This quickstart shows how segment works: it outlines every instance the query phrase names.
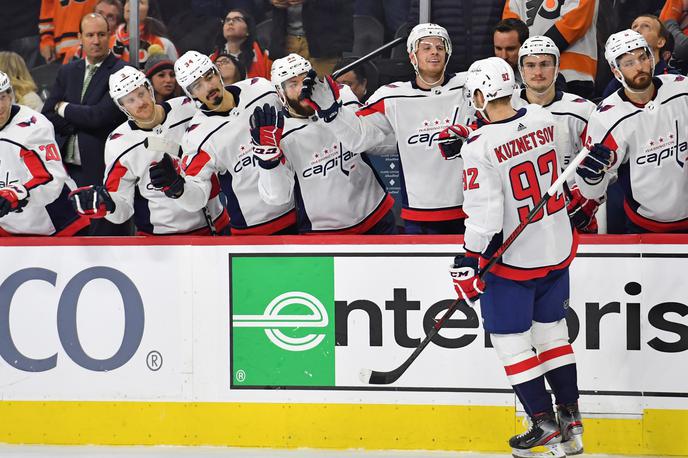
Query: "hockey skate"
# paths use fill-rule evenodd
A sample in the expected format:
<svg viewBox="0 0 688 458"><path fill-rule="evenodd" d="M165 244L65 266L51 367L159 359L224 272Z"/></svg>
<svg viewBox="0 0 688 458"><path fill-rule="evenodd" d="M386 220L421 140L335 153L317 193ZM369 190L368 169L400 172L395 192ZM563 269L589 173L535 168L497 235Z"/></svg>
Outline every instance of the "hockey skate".
<svg viewBox="0 0 688 458"><path fill-rule="evenodd" d="M560 444L562 439L559 427L553 412L545 412L528 419L529 429L524 433L514 436L509 440L509 444L512 448L512 455L517 458L544 457L549 457L562 458L566 456Z"/></svg>
<svg viewBox="0 0 688 458"><path fill-rule="evenodd" d="M562 448L566 455L577 455L583 453L583 441L582 437L583 431L583 425L577 403L571 403L573 404L557 405L557 414L558 422L562 437Z"/></svg>

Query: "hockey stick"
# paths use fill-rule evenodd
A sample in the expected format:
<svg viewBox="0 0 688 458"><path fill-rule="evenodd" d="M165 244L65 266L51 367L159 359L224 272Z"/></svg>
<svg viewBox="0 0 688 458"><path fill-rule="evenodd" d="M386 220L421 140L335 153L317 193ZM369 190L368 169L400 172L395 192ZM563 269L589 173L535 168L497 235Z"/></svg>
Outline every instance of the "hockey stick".
<svg viewBox="0 0 688 458"><path fill-rule="evenodd" d="M498 249L478 275L482 279L489 272L537 214L558 191L563 184L575 171L577 167L589 153L588 148L583 148L541 198L538 203L519 224ZM449 307L444 314L435 324L411 355L398 367L390 371L375 371L367 369L362 369L359 374L361 381L367 384L390 384L399 379L435 336L454 312L459 304L466 301L457 298Z"/></svg>
<svg viewBox="0 0 688 458"><path fill-rule="evenodd" d="M331 77L336 80L340 76L352 70L362 64L370 60L383 52L396 46L401 43L406 41L406 37L402 36L395 39L386 44L385 44L353 62L332 73Z"/></svg>

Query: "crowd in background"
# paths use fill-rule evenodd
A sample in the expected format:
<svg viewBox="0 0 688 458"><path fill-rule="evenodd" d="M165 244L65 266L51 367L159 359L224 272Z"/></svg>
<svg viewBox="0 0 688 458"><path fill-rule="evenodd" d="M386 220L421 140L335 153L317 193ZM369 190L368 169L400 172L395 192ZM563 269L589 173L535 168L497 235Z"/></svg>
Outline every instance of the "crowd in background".
<svg viewBox="0 0 688 458"><path fill-rule="evenodd" d="M307 58L319 75L329 74L383 43L407 33L419 20L419 0L139 0L139 67L151 81L158 104L183 94L175 79L174 62L189 49L211 56L226 85L252 77L270 78L272 62L293 52ZM53 123L67 171L79 186L103 181L103 145L110 132L126 119L112 104L107 105L107 78L74 87L58 78L57 67L78 62L91 55L108 56L101 64L111 66L113 72L129 61L129 0L29 0L7 3L0 14L0 69L10 77L18 103L44 113ZM518 49L529 35L544 35L554 40L561 52L559 84L568 91L597 102L621 87L602 57L608 35L630 27L644 35L655 57L655 74L670 73L685 74L688 70L688 3L684 0L579 0L575 2L554 1L555 10L548 11L549 21L543 21L529 2L514 0L432 0L430 18L448 30L453 49L447 72L466 71L472 62L493 55L505 59L516 70ZM402 45L340 77L339 82L348 85L362 103L379 87L396 80L411 80L415 74ZM615 214L613 191L611 187L608 232L623 232L623 212ZM105 27L81 19L94 11L107 20ZM77 102L89 107L89 111L77 111ZM118 234L112 227L103 233ZM575 8L565 8L570 3L575 3Z"/></svg>

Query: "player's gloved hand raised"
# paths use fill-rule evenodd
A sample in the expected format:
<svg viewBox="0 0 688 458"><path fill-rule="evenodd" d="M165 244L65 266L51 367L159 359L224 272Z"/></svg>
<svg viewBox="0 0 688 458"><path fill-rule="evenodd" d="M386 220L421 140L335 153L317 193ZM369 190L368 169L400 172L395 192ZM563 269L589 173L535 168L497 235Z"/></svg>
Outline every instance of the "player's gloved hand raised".
<svg viewBox="0 0 688 458"><path fill-rule="evenodd" d="M280 146L284 125L284 116L282 111L277 111L276 108L268 104L264 104L263 107L256 107L249 121L254 155L258 160L260 166L265 169L271 169L278 165L283 154Z"/></svg>
<svg viewBox="0 0 688 458"><path fill-rule="evenodd" d="M447 160L455 159L455 158L460 157L461 149L465 141L472 131L470 127L460 124L456 124L448 127L440 132L438 142L441 154Z"/></svg>
<svg viewBox="0 0 688 458"><path fill-rule="evenodd" d="M483 280L478 276L479 272L479 262L477 257L468 255L456 255L454 262L450 267L449 271L452 278L453 285L459 297L472 305L475 300L484 292L485 284Z"/></svg>
<svg viewBox="0 0 688 458"><path fill-rule="evenodd" d="M157 189L162 190L168 197L176 199L182 195L184 191L184 185L185 181L179 172L181 172L178 159L174 159L168 154L164 154L163 159L159 162L152 164L149 169L149 174L152 186Z"/></svg>
<svg viewBox="0 0 688 458"><path fill-rule="evenodd" d="M329 75L326 75L323 80L318 79L315 70L310 69L303 81L303 86L298 100L304 100L317 112L318 116L326 122L330 122L336 117L341 105L340 101L339 86Z"/></svg>
<svg viewBox="0 0 688 458"><path fill-rule="evenodd" d="M21 185L10 185L5 187L0 188L0 217L3 217L10 212L21 212L23 207L27 205L29 194L25 187Z"/></svg>
<svg viewBox="0 0 688 458"><path fill-rule="evenodd" d="M589 153L585 159L577 166L576 173L579 175L588 183L595 184L601 180L608 169L612 164L615 156L614 152L606 146L598 143L589 147Z"/></svg>
<svg viewBox="0 0 688 458"><path fill-rule="evenodd" d="M69 199L76 212L81 215L91 218L102 218L108 214L114 212L115 208L115 204L111 198L107 190L104 186L96 186L90 185L75 189L69 193Z"/></svg>
<svg viewBox="0 0 688 458"><path fill-rule="evenodd" d="M568 202L567 205L567 212L572 223L581 233L597 233L598 228L595 215L602 201L600 200L586 198L582 195L578 186L573 185L567 193Z"/></svg>

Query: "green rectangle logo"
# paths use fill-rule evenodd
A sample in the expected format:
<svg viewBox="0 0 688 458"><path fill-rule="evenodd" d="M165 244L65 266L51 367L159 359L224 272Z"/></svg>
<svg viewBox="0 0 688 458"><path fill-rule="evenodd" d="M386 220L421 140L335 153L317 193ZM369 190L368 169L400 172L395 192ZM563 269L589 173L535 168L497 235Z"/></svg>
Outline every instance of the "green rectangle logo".
<svg viewBox="0 0 688 458"><path fill-rule="evenodd" d="M231 294L232 386L238 387L267 386L335 386L334 287L334 257L251 257L231 256L232 288Z"/></svg>

